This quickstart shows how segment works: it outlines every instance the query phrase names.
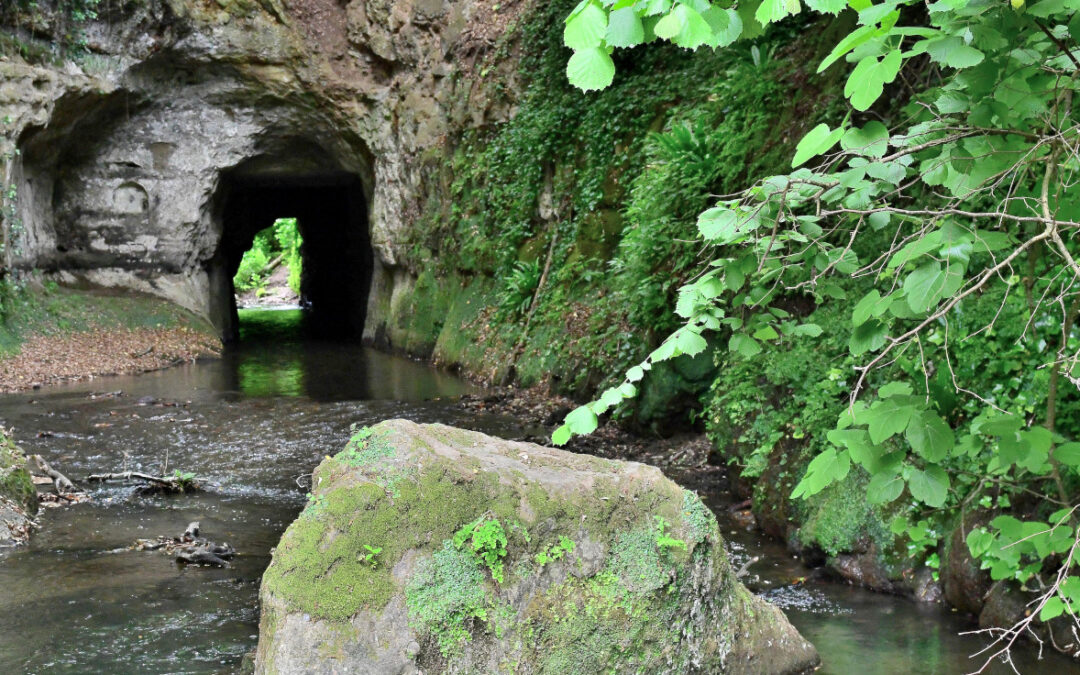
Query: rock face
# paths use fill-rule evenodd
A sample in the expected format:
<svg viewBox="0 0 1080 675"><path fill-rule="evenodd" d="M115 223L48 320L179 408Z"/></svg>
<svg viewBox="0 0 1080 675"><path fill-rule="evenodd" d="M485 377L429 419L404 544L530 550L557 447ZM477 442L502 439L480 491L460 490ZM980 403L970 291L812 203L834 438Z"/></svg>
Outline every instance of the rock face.
<svg viewBox="0 0 1080 675"><path fill-rule="evenodd" d="M712 514L693 493L683 490L650 466L590 457L441 426L393 420L359 432L342 452L324 461L315 472L311 502L283 536L264 577L261 592L262 611L256 669L260 673L353 673L488 672L549 673L650 672L796 673L814 667L818 655L777 609L751 594L735 579Z"/></svg>
<svg viewBox="0 0 1080 675"><path fill-rule="evenodd" d="M476 72L500 33L528 3L505 2L492 22L482 0L289 0L147 0L102 4L99 19L76 27L90 53L65 63L27 63L16 53L0 56L0 148L5 189L15 188L14 207L23 228L16 265L52 271L59 280L139 290L165 297L212 320L226 336L235 329L230 278L254 232L272 223L272 217L299 216L313 255L326 258L310 269L358 267L355 280L311 281L308 295L317 306L320 288L350 287L351 293L327 299L362 324L368 307L381 308L395 292L399 254L424 174L422 157L437 151L447 135L508 116L510 105L488 94ZM53 2L45 0L26 10L12 10L14 24L0 29L32 43L25 26L39 34L72 32ZM512 59L503 59L485 72L515 72ZM341 212L323 215L328 190ZM370 336L379 331L378 317L363 329Z"/></svg>

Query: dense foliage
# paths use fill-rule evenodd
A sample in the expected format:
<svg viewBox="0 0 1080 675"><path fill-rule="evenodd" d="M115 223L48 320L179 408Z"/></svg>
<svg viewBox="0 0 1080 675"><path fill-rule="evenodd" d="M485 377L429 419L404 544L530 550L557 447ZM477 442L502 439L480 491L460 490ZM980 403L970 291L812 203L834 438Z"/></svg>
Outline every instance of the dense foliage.
<svg viewBox="0 0 1080 675"><path fill-rule="evenodd" d="M892 529L931 557L942 532L960 510L984 508L993 519L968 533L968 546L995 579L1011 579L1038 592L1031 618L999 636L1003 651L1037 617L1043 621L1080 610L1080 584L1075 577L1080 470L1080 426L1074 407L1080 382L1080 264L1080 208L1071 189L1078 163L1073 93L1077 85L1080 5L1070 0L1013 1L945 0L934 3L807 0L809 10L851 16L855 26L820 64L819 71L850 62L844 93L851 110L837 126L821 123L800 140L788 173L765 179L701 212L697 226L706 251L694 280L681 288L675 311L687 322L596 402L573 411L555 435L557 443L595 428L598 416L636 392L636 384L656 362L706 350L705 332L725 333L730 365L788 345L821 342L828 368L810 367L814 380L797 388L825 400L836 417L831 429L814 443L816 453L792 495L808 499L855 472L866 476L867 499L897 513ZM569 80L585 90L608 87L616 74L612 50L660 39L688 48L720 46L802 10L799 0L712 4L705 0L584 0L566 19L564 41L575 52L566 67ZM815 320L822 311L831 311L829 323Z"/></svg>
<svg viewBox="0 0 1080 675"><path fill-rule="evenodd" d="M288 270L288 285L293 292L299 294L302 263L300 251L302 240L298 227L297 218L280 218L271 226L257 233L249 250L244 253L233 281L235 290L242 293L253 290L260 295L270 275L278 265L284 265Z"/></svg>

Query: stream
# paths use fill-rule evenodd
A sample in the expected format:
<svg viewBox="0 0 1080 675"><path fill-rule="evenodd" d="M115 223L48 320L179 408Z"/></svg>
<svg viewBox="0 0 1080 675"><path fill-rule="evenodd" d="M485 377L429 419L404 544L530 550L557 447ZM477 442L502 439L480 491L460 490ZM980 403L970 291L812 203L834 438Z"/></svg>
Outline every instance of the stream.
<svg viewBox="0 0 1080 675"><path fill-rule="evenodd" d="M414 362L357 345L304 340L294 326L299 312L261 312L244 322L241 345L221 358L139 376L119 376L0 397L0 419L29 454L39 453L77 481L92 473L135 469L155 474L177 470L195 472L206 491L180 496L131 497L131 488L117 485L92 488L92 502L43 512L29 545L0 553L0 673L233 673L257 641L259 579L280 536L305 503L310 472L323 456L340 451L352 426L396 417L461 426L513 438L524 432L513 418L463 411L454 398L478 390L458 378ZM728 499L721 482L708 476L672 475L699 492L717 512L736 566L755 554L763 559L751 568L761 586L821 653L824 673L966 673L982 663L967 658L981 646L978 638L957 635L972 626L942 606L921 606L907 600L822 581L795 582L809 572L780 545L726 519ZM189 521L199 521L207 539L232 544L239 553L228 569L181 567L165 554L125 550L135 539L180 534ZM1071 661L1050 654L1039 662L1034 649L1024 649L1015 661L1022 673L1063 673L1080 671ZM997 665L986 672L1012 672Z"/></svg>

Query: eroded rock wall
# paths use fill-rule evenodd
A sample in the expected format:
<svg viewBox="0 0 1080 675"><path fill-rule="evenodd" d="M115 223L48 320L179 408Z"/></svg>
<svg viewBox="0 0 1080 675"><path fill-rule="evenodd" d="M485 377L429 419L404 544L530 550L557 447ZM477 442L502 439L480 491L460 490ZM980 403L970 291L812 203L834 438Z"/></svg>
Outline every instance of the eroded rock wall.
<svg viewBox="0 0 1080 675"><path fill-rule="evenodd" d="M231 235L221 217L222 175L250 161L261 162L263 172L284 176L352 175L363 185L375 258L372 308L393 293L403 232L416 212L416 189L423 179L423 157L439 153L446 136L508 115L513 103L486 92L476 65L489 57L502 30L525 3L504 5L495 21L483 0L373 2L325 0L218 0L153 0L129 2L79 29L89 51L74 59L34 65L13 54L0 60L0 119L4 120L6 184L15 187L14 205L22 226L14 265L50 271L65 280L151 291L213 319L214 297L229 274L214 269L222 240ZM7 29L28 41L54 31L46 2L41 16L16 18ZM509 56L494 65L510 73L515 69ZM364 332L378 333L378 311Z"/></svg>

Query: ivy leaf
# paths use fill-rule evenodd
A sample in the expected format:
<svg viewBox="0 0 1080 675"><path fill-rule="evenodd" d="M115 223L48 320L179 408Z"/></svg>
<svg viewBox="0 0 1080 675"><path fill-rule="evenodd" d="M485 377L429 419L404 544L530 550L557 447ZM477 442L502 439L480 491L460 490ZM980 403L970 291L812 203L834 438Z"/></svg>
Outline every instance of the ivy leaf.
<svg viewBox="0 0 1080 675"><path fill-rule="evenodd" d="M842 127L831 131L827 124L821 123L815 127L802 138L797 146L795 155L791 163L792 168L796 168L811 158L826 152L839 141L844 133Z"/></svg>
<svg viewBox="0 0 1080 675"><path fill-rule="evenodd" d="M906 438L918 455L931 462L940 462L947 456L955 444L955 436L948 424L937 415L924 410L912 419L906 430Z"/></svg>
<svg viewBox="0 0 1080 675"><path fill-rule="evenodd" d="M609 54L599 46L575 51L568 61L567 66L567 77L571 84L585 91L604 89L612 83L615 72L615 66Z"/></svg>
<svg viewBox="0 0 1080 675"><path fill-rule="evenodd" d="M923 470L911 468L908 478L908 485L912 495L916 499L934 508L942 506L946 499L950 482L947 474L940 466L932 465Z"/></svg>
<svg viewBox="0 0 1080 675"><path fill-rule="evenodd" d="M577 12L573 13L566 19L563 38L565 46L574 50L575 52L599 46L604 37L607 28L608 20L606 12L593 2L589 2Z"/></svg>
<svg viewBox="0 0 1080 675"><path fill-rule="evenodd" d="M643 25L640 17L633 7L625 7L611 11L609 15L605 40L608 45L615 47L630 47L643 43L645 38Z"/></svg>

